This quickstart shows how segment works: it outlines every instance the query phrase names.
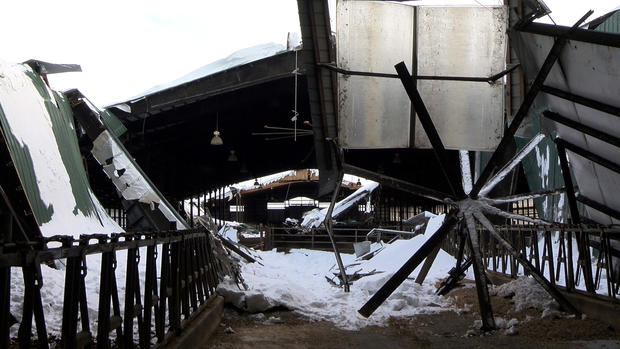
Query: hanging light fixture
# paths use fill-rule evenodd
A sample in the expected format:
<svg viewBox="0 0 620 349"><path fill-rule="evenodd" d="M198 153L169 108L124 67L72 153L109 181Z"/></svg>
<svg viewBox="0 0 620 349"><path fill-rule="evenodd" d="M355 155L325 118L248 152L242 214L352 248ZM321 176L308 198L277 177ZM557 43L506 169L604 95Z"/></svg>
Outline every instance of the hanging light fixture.
<svg viewBox="0 0 620 349"><path fill-rule="evenodd" d="M361 181L359 177L356 184L357 186L361 186L361 184L362 186Z"/></svg>
<svg viewBox="0 0 620 349"><path fill-rule="evenodd" d="M254 185L254 187L258 189L261 186L257 179L255 179L255 181L253 185Z"/></svg>
<svg viewBox="0 0 620 349"><path fill-rule="evenodd" d="M223 141L219 134L221 134L218 129L219 129L219 114L220 113L216 114L216 128L214 132L213 131L214 136L212 138L210 142L210 144L216 146L223 145Z"/></svg>
<svg viewBox="0 0 620 349"><path fill-rule="evenodd" d="M238 160L238 158L235 153L235 150L230 150L230 153L227 160L229 162L237 162Z"/></svg>
<svg viewBox="0 0 620 349"><path fill-rule="evenodd" d="M399 153L395 153L392 161L393 164L400 164L402 163Z"/></svg>

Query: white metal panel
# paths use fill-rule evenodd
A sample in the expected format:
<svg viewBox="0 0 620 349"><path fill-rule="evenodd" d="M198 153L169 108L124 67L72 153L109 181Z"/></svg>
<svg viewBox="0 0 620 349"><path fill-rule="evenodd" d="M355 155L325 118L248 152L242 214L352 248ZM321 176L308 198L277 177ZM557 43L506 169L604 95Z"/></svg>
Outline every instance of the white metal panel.
<svg viewBox="0 0 620 349"><path fill-rule="evenodd" d="M410 71L413 54L414 16L414 7L399 4L361 1L339 1L337 5L337 63L339 67L350 70L387 73L395 73L394 65L404 60ZM356 76L347 76L338 74L339 94L339 142L345 148L405 148L410 146L410 102L400 80L396 79Z"/></svg>
<svg viewBox="0 0 620 349"><path fill-rule="evenodd" d="M505 7L419 7L417 19L417 31L418 75L457 76L489 76L505 70L507 13ZM504 88L502 79L494 84L475 82L443 81L418 80L418 88L421 95L446 148L477 150L494 150L501 139L503 132L504 98ZM427 148L431 146L421 125L416 118L415 135L415 147Z"/></svg>
<svg viewBox="0 0 620 349"><path fill-rule="evenodd" d="M545 81L545 85L611 105L620 107L620 64L620 49L616 48L571 40L563 49L558 60ZM604 167L568 151L571 166L581 195L613 209L620 210L620 197L617 193L620 188L620 175ZM620 120L615 116L580 105L564 99L540 93L535 103L538 107L554 111L565 117L614 136L620 137ZM615 163L620 165L620 150L616 147L568 127L556 124L557 135L568 142L589 151ZM527 46L529 56L540 68L553 43L553 38L539 35L522 33L522 40ZM618 221L595 209L586 207L590 218L602 224L618 223Z"/></svg>

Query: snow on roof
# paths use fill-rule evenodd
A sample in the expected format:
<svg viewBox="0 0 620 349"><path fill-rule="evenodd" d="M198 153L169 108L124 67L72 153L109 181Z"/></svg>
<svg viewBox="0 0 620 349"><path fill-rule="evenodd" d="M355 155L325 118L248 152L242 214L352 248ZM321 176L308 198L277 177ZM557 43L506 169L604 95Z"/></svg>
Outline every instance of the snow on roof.
<svg viewBox="0 0 620 349"><path fill-rule="evenodd" d="M124 231L107 214L89 186L81 158L70 108L65 98L51 90L31 68L20 64L12 65L0 62L0 121L7 140L7 144L33 213L43 235L48 236L61 234L77 236L84 233L110 233Z"/></svg>
<svg viewBox="0 0 620 349"><path fill-rule="evenodd" d="M238 50L227 57L208 64L172 81L155 86L129 99L129 101L133 101L138 100L152 94L181 85L222 71L238 66L276 55L286 50L283 45L274 43L267 43Z"/></svg>
<svg viewBox="0 0 620 349"><path fill-rule="evenodd" d="M332 218L336 218L342 213L347 210L356 203L367 196L378 187L379 183L370 181L342 200L336 203L332 213ZM301 226L308 229L319 227L324 220L327 214L328 208L324 208L320 210L314 209L305 214L302 221Z"/></svg>

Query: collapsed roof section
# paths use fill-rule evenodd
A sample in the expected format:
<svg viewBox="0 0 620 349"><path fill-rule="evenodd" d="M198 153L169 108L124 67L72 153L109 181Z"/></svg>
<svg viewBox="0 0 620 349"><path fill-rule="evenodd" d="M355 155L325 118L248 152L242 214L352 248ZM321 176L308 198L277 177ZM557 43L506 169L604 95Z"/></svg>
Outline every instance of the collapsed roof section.
<svg viewBox="0 0 620 349"><path fill-rule="evenodd" d="M544 121L557 136L555 142L562 162L567 154L578 188L577 196L572 194L569 176L564 175L573 218L578 219L575 198L586 206L589 217L600 224L620 224L620 198L613 189L620 188L620 87L620 72L618 64L620 60L620 35L575 28L571 33L570 28L537 23L533 23L520 28L511 35L527 77L531 79L542 65L554 42L563 37L569 40L567 45L560 51L558 60L542 85L536 101L538 107L544 110Z"/></svg>
<svg viewBox="0 0 620 349"><path fill-rule="evenodd" d="M74 121L74 110L85 102L75 99L76 91L71 100L64 94L51 90L40 75L27 65L1 63L0 68L0 124L4 141L10 157L12 166L3 173L3 177L12 177L11 171L13 167L29 206L22 209L32 213L42 236L65 235L77 236L90 233L116 233L124 231L107 213L90 187L78 141ZM94 108L88 107L92 119L78 118L81 127L91 133L100 131L94 139L93 154L116 185L120 194L128 202L137 202L150 206L151 211L158 210L163 217L164 224L157 225L153 224L141 226L145 229L170 229L170 221L175 223L174 229L186 229L187 225L154 187L114 135L123 133L123 128L110 113L104 115ZM11 200L19 190L9 189L3 200L11 207ZM22 220L21 213L13 210L13 214L18 221ZM71 65L62 65L62 71ZM56 66L46 63L50 68ZM30 237L39 235L30 233Z"/></svg>
<svg viewBox="0 0 620 349"><path fill-rule="evenodd" d="M128 228L135 230L150 230L189 229L188 225L150 180L131 156L108 125L113 118L113 113L100 111L77 90L72 90L67 93L73 107L74 115L92 142L91 153L115 187L128 216Z"/></svg>
<svg viewBox="0 0 620 349"><path fill-rule="evenodd" d="M2 128L2 134L32 212L41 232L44 236L59 235L70 235L77 236L83 233L109 233L124 231L107 214L90 188L84 168L77 140L71 107L67 99L61 94L49 89L41 77L28 66L19 64L12 65L0 63L0 124Z"/></svg>
<svg viewBox="0 0 620 349"><path fill-rule="evenodd" d="M304 52L285 51L281 45L268 44L240 51L223 60L208 65L187 76L140 97L106 109L116 114L128 131L123 137L123 143L160 190L173 201L179 201L193 195L237 182L286 170L316 167L310 127L309 110L305 76L295 74L297 57L301 71ZM213 146L208 143L217 127L224 145ZM294 108L300 114L297 124L297 139L293 142L296 127L291 120Z"/></svg>
<svg viewBox="0 0 620 349"><path fill-rule="evenodd" d="M354 192L342 200L335 203L332 214L332 218L336 218L343 213L355 206L356 203L370 195L380 184L372 181L359 188ZM306 229L317 228L324 222L330 208L324 208L322 209L314 209L308 212L303 218L301 226Z"/></svg>

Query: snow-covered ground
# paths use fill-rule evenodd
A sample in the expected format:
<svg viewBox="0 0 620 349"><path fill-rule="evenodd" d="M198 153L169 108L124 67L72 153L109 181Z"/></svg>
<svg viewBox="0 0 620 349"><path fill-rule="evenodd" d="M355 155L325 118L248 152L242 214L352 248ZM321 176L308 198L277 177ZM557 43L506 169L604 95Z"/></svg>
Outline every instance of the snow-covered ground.
<svg viewBox="0 0 620 349"><path fill-rule="evenodd" d="M64 263L59 263L60 269L53 269L45 265L41 265L41 271L43 282L41 293L43 307L48 335L59 337L61 333L65 275ZM97 325L99 293L99 284L101 268L101 255L91 255L86 257L87 262L86 289L91 334L96 333ZM11 288L10 292L11 304L11 313L21 322L24 291L23 277L20 268L11 268ZM121 316L124 312L124 296L126 269L127 250L116 251L116 257L118 264L115 273L120 304ZM141 258L138 266L141 285L141 294L143 298L146 263L146 258ZM11 337L17 337L18 324L11 327ZM146 248L139 248L140 256L146 256ZM33 336L36 336L35 326L33 318ZM137 321L134 325L134 331L137 336Z"/></svg>
<svg viewBox="0 0 620 349"><path fill-rule="evenodd" d="M354 254L341 254L349 275L375 273L353 282L349 293L327 281L326 277L338 282L338 271L333 253L329 252L297 249L286 252L250 250L261 263L242 263L242 273L249 290L240 290L236 283L226 279L218 288L218 292L225 296L227 301L242 309L252 312L262 312L275 306L284 306L314 320L327 320L344 329L359 329L369 325L383 325L389 317L409 317L413 315L433 313L454 309L449 298L435 295L435 285L438 280L446 277L448 272L455 264L455 259L441 249L423 285L413 283L420 267L367 319L360 316L357 311L405 262L441 225L444 216L429 214L430 218L424 234L407 240L398 240L390 244L372 243L371 250L382 250L368 261L358 260ZM532 278L521 277L505 285L490 288L490 294L502 297L514 295L515 311L530 308L542 310L542 317L559 316L558 306ZM62 309L65 271L52 269L42 264L43 286L41 290L48 332L51 335L60 335L62 321ZM99 290L100 256L87 256L88 271L86 282L91 331L96 332ZM21 272L18 268L12 268L11 283L11 313L20 321L24 290ZM126 251L118 251L116 275L122 312L124 308L124 296ZM220 230L220 235L236 241L238 226L233 222ZM497 326L513 332L518 324L512 319L498 319ZM140 281L143 288L145 268L145 258L141 258L139 265ZM606 294L605 272L598 293ZM555 257L559 246L557 236L552 240ZM11 327L11 335L16 337L18 325ZM538 245L541 252L545 241L541 240ZM471 268L466 277L473 280ZM142 247L140 254L145 256L146 250ZM557 283L564 284L563 275ZM583 280L577 288L583 289Z"/></svg>
<svg viewBox="0 0 620 349"><path fill-rule="evenodd" d="M425 234L409 240L398 241L386 246L379 254L367 261L360 261L352 254L341 254L348 274L376 271L380 273L364 277L352 283L350 293L345 293L343 289L332 285L325 277L332 278L338 271L333 253L301 249L295 249L287 253L273 251L256 251L255 255L263 265L256 263L247 263L242 266L243 276L249 290L240 290L235 283L228 281L222 283L218 288L218 292L225 296L226 300L239 308L252 312L261 312L276 306L284 306L312 319L330 321L343 329L357 329L370 325L383 325L389 317L405 317L417 314L432 313L452 309L448 298L435 295L435 281L444 277L455 264L454 258L441 250L424 283L420 285L413 282L421 266L416 269L411 275L388 299L376 312L367 319L359 315L357 311L427 239L441 224L444 216L438 216L431 220ZM379 247L374 244L371 249Z"/></svg>

